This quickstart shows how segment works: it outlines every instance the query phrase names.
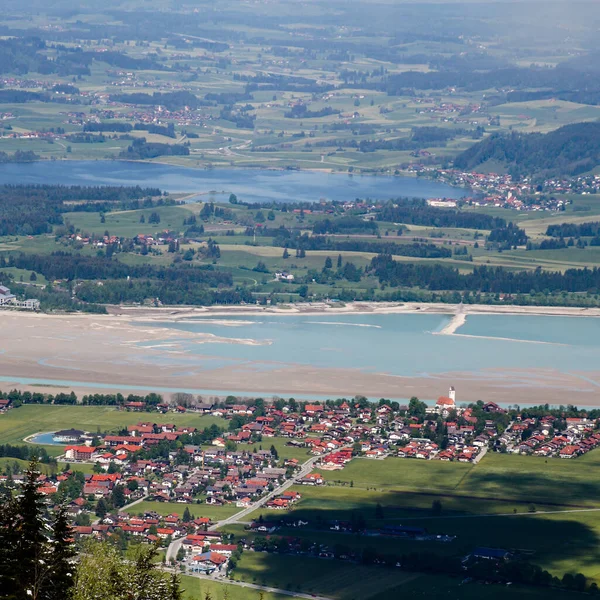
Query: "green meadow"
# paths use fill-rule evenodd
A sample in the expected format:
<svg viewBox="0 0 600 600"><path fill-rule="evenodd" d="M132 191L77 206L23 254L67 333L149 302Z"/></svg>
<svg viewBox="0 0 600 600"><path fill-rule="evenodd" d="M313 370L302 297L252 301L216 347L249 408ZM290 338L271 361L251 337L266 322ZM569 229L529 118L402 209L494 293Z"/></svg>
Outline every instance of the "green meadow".
<svg viewBox="0 0 600 600"><path fill-rule="evenodd" d="M185 414L172 414L164 415L157 413L129 412L106 406L72 406L36 405L32 404L13 409L4 414L0 415L0 443L20 444L26 436L41 432L49 432L67 428L77 428L91 432L102 431L110 431L141 422L164 423L172 423L176 425L185 425L200 428L208 427L213 424L226 427L226 421L220 418L189 413ZM47 446L48 451L53 448L62 450L62 446Z"/></svg>
<svg viewBox="0 0 600 600"><path fill-rule="evenodd" d="M194 518L206 517L216 521L227 518L242 510L233 504L229 504L222 506L215 506L204 504L189 504L170 502L143 501L129 508L128 512L135 515L147 512L155 512L162 516L167 516L172 514L176 514L180 517L182 517L187 506Z"/></svg>

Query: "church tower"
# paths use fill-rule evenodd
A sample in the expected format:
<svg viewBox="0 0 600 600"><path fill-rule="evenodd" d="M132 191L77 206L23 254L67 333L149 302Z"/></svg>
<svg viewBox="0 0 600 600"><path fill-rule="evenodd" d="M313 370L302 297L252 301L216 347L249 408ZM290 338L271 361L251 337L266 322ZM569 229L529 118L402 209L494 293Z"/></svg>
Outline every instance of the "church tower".
<svg viewBox="0 0 600 600"><path fill-rule="evenodd" d="M453 404L457 403L456 402L456 395L455 388L452 386L450 386L449 391L448 397L453 401Z"/></svg>

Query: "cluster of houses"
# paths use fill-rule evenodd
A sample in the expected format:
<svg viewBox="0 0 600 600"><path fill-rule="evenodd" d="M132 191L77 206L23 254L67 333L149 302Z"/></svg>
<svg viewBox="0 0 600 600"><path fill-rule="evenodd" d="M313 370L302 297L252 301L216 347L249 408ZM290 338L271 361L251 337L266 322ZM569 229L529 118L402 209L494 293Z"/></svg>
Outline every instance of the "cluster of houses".
<svg viewBox="0 0 600 600"><path fill-rule="evenodd" d="M543 417L537 422L532 419L527 419L513 423L498 439L498 443L503 445L508 453L524 454L547 457L557 457L567 459L574 458L586 453L600 445L600 437L595 421L582 417L566 418L564 428L560 431L555 431L556 419L552 417Z"/></svg>
<svg viewBox="0 0 600 600"><path fill-rule="evenodd" d="M570 178L556 178L548 179L540 183L529 178L514 182L510 175L506 174L467 172L454 169L439 169L435 167L421 164L414 164L409 167L409 171L417 172L423 175L436 174L436 178L450 184L468 188L477 193L479 197L467 199L474 206L491 206L509 208L522 211L555 211L563 209L568 201L555 196L569 193L588 194L596 194L600 189L600 176L596 175L579 176Z"/></svg>
<svg viewBox="0 0 600 600"><path fill-rule="evenodd" d="M89 525L74 525L74 531L77 539L84 539L88 538L105 539L114 534L122 534L131 539L153 543L157 542L167 546L172 539L184 537L183 544L184 551L198 553L210 551L218 553L222 551L222 533L209 530L212 521L207 517L193 518L185 521L179 513L173 513L163 517L151 511L138 516L125 513L107 514L99 522Z"/></svg>

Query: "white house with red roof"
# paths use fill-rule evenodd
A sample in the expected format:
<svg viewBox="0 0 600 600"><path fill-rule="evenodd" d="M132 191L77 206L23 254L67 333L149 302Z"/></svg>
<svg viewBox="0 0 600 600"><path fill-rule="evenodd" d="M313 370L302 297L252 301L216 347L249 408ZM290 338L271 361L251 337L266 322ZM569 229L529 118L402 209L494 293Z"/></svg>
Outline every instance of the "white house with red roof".
<svg viewBox="0 0 600 600"><path fill-rule="evenodd" d="M453 411L456 407L456 394L455 389L452 385L449 389L449 393L448 396L441 396L437 399L436 404L436 412L440 413L446 417L452 409Z"/></svg>

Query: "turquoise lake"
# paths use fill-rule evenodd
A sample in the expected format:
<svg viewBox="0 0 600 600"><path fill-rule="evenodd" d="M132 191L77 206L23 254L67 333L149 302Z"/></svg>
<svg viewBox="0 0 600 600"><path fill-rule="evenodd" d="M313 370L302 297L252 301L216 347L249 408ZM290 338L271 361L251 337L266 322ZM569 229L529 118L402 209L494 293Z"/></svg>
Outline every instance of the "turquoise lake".
<svg viewBox="0 0 600 600"><path fill-rule="evenodd" d="M121 161L68 161L64 160L0 165L0 184L117 185L135 185L155 187L174 193L181 192L205 194L211 191L218 192L212 195L214 200L227 201L230 193L235 193L240 200L248 202L278 201L283 202L299 201L318 202L321 198L344 201L359 198L384 199L399 197L412 197L427 198L436 197L459 198L465 195L465 190L428 180L408 177L333 174L307 171L283 171L252 169L223 169L207 170L188 168L156 163L144 163Z"/></svg>
<svg viewBox="0 0 600 600"><path fill-rule="evenodd" d="M255 367L269 369L279 364L305 364L326 368L354 368L369 372L382 372L405 376L421 376L452 371L475 372L486 369L556 369L563 372L600 370L600 317L552 317L521 315L484 315L468 316L466 324L457 331L458 335L436 335L450 320L450 315L422 314L371 314L367 315L312 316L279 316L275 315L189 319L182 323L155 322L151 325L178 330L212 334L222 338L255 340L259 345L222 342L198 344L182 338L178 340L187 353L181 357L165 357L160 360L184 364L192 358L210 368L253 361Z"/></svg>

